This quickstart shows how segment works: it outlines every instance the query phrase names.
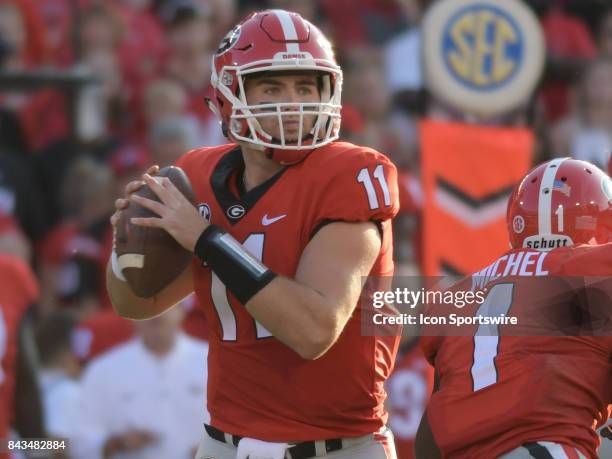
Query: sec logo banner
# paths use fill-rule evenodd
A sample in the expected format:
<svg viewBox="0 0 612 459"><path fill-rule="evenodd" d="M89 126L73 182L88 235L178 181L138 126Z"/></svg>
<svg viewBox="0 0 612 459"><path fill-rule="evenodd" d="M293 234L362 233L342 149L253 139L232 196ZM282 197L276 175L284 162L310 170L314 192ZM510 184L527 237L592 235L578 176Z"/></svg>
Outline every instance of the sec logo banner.
<svg viewBox="0 0 612 459"><path fill-rule="evenodd" d="M537 18L520 0L440 0L426 14L423 26L424 34L424 59L428 85L434 95L457 109L483 117L493 117L512 110L527 102L542 73L545 55L544 39Z"/></svg>

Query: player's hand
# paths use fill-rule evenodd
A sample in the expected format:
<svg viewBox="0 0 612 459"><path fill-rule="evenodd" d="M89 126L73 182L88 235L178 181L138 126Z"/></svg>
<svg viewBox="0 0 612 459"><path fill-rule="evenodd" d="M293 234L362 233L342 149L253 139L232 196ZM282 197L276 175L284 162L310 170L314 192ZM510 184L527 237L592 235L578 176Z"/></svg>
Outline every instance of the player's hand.
<svg viewBox="0 0 612 459"><path fill-rule="evenodd" d="M142 180L135 180L128 183L125 187L125 193L124 197L116 199L115 204L115 211L110 219L111 224L114 230L118 222L121 215L121 211L129 206L129 199L132 194L140 189L146 183ZM146 174L153 176L157 174L160 169L158 165L153 165L147 169Z"/></svg>
<svg viewBox="0 0 612 459"><path fill-rule="evenodd" d="M609 439L607 440L612 440L612 424L610 424L608 425L603 427L600 431L600 435L603 437Z"/></svg>
<svg viewBox="0 0 612 459"><path fill-rule="evenodd" d="M167 177L156 179L149 174L144 174L143 178L145 182L157 196L161 202L156 201L132 194L130 200L150 210L159 216L159 218L132 218L130 223L141 226L160 228L165 230L180 244L186 249L193 252L197 241L201 234L210 224L202 217L194 206L175 186Z"/></svg>

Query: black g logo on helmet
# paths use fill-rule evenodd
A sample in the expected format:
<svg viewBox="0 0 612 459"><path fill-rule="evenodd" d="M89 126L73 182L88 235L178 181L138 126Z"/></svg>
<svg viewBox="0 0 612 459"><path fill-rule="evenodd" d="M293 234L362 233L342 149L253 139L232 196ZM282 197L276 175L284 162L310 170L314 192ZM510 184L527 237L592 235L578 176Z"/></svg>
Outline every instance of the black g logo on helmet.
<svg viewBox="0 0 612 459"><path fill-rule="evenodd" d="M218 49L215 54L220 55L231 49L238 40L240 36L241 30L241 26L237 25L229 32L225 36L220 43Z"/></svg>

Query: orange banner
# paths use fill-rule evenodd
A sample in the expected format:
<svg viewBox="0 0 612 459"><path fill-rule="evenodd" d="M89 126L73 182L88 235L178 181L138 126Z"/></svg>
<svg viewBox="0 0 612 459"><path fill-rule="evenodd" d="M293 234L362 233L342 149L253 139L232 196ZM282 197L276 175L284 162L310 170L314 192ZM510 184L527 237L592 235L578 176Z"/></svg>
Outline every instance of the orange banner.
<svg viewBox="0 0 612 459"><path fill-rule="evenodd" d="M530 170L534 138L531 130L520 128L487 127L472 125L424 120L420 124L422 178L424 195L423 216L423 274L430 276L445 274L470 274L486 265L509 248L505 217L507 202L513 187Z"/></svg>

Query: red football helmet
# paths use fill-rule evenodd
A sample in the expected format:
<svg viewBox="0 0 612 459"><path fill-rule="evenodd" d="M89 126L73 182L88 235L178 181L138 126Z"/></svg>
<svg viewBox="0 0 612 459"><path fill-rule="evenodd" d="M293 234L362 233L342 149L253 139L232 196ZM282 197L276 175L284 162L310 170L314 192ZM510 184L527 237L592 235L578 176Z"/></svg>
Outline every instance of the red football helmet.
<svg viewBox="0 0 612 459"><path fill-rule="evenodd" d="M528 174L515 189L510 198L507 211L507 222L511 245L515 248L528 247L544 251L559 247L582 243L591 244L600 244L612 242L612 181L608 175L589 162L566 158L559 158L539 165Z"/></svg>
<svg viewBox="0 0 612 459"><path fill-rule="evenodd" d="M281 10L268 10L251 14L226 35L213 57L211 83L215 91L215 100L208 104L220 118L227 137L263 151L271 158L285 164L293 163L302 159L312 150L327 144L338 138L340 123L342 72L335 59L331 44L317 28L298 14ZM244 88L244 78L254 73L271 71L316 71L321 75L321 103L276 103L253 105L247 103ZM294 116L300 114L300 134L296 142L289 142L284 139L283 116ZM274 138L261 128L259 118L274 116L279 120L281 139ZM312 132L301 133L303 115L317 115Z"/></svg>

